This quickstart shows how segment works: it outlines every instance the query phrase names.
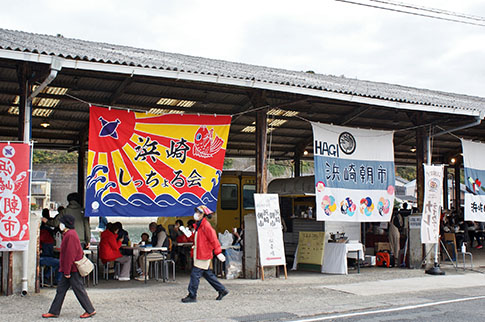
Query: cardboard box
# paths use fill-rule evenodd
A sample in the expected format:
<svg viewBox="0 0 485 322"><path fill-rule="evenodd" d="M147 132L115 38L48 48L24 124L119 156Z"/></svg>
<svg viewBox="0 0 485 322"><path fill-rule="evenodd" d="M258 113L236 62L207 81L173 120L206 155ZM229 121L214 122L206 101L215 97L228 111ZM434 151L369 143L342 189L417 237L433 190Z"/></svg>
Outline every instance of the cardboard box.
<svg viewBox="0 0 485 322"><path fill-rule="evenodd" d="M391 251L390 244L389 242L376 242L375 245L375 253L382 251Z"/></svg>

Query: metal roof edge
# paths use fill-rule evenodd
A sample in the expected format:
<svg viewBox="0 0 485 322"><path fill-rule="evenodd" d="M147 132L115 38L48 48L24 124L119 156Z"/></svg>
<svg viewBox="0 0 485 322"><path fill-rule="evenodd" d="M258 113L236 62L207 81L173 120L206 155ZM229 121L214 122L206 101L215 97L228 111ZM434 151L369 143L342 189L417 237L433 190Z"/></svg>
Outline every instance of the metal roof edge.
<svg viewBox="0 0 485 322"><path fill-rule="evenodd" d="M240 79L215 75L199 74L177 71L171 71L162 69L150 68L93 62L61 58L57 56L0 49L0 58L47 64L52 64L54 60L62 60L62 68L68 68L104 72L109 72L132 75L170 78L172 79L194 81L236 86L277 91L345 101L399 109L422 111L423 108L430 112L443 113L478 117L483 118L484 116L480 110L466 110L459 108L443 107L439 106L407 103L362 96L340 93L330 91L278 84L246 79Z"/></svg>

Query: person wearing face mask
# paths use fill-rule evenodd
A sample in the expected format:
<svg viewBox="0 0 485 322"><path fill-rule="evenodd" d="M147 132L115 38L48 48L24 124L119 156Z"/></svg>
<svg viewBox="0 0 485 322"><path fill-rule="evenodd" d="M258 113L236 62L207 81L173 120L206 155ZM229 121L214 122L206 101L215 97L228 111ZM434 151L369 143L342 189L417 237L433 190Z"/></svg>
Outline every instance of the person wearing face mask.
<svg viewBox="0 0 485 322"><path fill-rule="evenodd" d="M59 228L63 233L63 237L61 245L60 256L59 271L63 274L56 291L56 295L52 303L48 313L42 314L42 318L56 318L59 316L66 293L71 286L77 299L85 311L79 318L86 318L94 316L96 312L89 298L84 286L83 281L74 262L80 260L83 256L83 252L78 235L75 230L75 219L72 215L66 214L60 220Z"/></svg>
<svg viewBox="0 0 485 322"><path fill-rule="evenodd" d="M195 208L194 216L195 224L195 234L193 250L193 260L194 262L190 278L188 289L189 294L181 301L185 303L196 302L197 293L200 277L203 276L208 282L218 293L216 300L220 300L230 292L222 285L209 267L214 253L221 262L225 262L225 257L222 253L222 250L215 231L212 227L208 220L212 217L212 211L207 207L202 205Z"/></svg>

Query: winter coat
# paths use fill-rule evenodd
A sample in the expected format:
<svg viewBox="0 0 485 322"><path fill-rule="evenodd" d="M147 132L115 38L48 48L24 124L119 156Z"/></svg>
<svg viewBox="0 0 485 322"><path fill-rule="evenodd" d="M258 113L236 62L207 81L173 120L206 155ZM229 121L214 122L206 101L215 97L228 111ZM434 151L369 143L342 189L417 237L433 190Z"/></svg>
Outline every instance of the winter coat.
<svg viewBox="0 0 485 322"><path fill-rule="evenodd" d="M69 275L73 272L77 272L78 270L74 262L80 260L83 256L83 251L77 234L75 230L69 228L63 235L61 246L60 254L59 271L65 275Z"/></svg>
<svg viewBox="0 0 485 322"><path fill-rule="evenodd" d="M201 222L195 225L197 230L196 239L196 253L197 259L202 260L209 260L213 258L213 253L216 255L220 254L222 251L216 232L206 218L204 217Z"/></svg>
<svg viewBox="0 0 485 322"><path fill-rule="evenodd" d="M117 240L118 235L114 233L109 230L106 230L101 233L101 237L99 247L99 257L103 263L116 260L117 258L122 257L122 255L119 248L120 248L122 243L121 240Z"/></svg>
<svg viewBox="0 0 485 322"><path fill-rule="evenodd" d="M91 233L90 229L89 218L84 216L84 211L80 204L76 200L71 200L66 208L62 210L62 212L55 217L53 221L53 226L59 227L60 219L63 216L67 214L72 215L75 219L75 223L74 228L78 235L80 242L87 244L90 242Z"/></svg>

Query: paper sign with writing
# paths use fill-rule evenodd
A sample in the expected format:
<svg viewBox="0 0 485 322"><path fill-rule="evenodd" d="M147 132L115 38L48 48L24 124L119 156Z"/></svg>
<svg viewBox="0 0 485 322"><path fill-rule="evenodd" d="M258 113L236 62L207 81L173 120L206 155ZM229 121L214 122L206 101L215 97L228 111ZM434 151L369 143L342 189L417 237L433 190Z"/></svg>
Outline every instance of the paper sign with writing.
<svg viewBox="0 0 485 322"><path fill-rule="evenodd" d="M485 164L483 161L483 157L485 154L485 144L464 140L462 138L463 158L466 190L465 193L464 216L466 221L474 221L485 222Z"/></svg>
<svg viewBox="0 0 485 322"><path fill-rule="evenodd" d="M439 237L440 217L442 204L443 178L443 165L424 165L424 184L425 182L423 212L421 222L421 243L439 243Z"/></svg>
<svg viewBox="0 0 485 322"><path fill-rule="evenodd" d="M322 265L324 253L325 237L325 232L307 232L299 231L298 251L297 262L300 264L307 264Z"/></svg>
<svg viewBox="0 0 485 322"><path fill-rule="evenodd" d="M0 251L19 251L28 249L29 231L29 211L30 207L28 198L29 194L30 177L29 172L31 156L31 147L29 144L17 143L0 143Z"/></svg>
<svg viewBox="0 0 485 322"><path fill-rule="evenodd" d="M259 248L261 266L273 266L286 265L286 262L281 221L278 194L254 194L257 227Z"/></svg>
<svg viewBox="0 0 485 322"><path fill-rule="evenodd" d="M394 203L395 187L395 176L393 138L393 132L358 129L317 123L312 123L314 140L315 185L316 195L317 220L334 221L375 222L385 222L390 220Z"/></svg>
<svg viewBox="0 0 485 322"><path fill-rule="evenodd" d="M218 192L231 120L230 116L174 114L158 115L95 107L91 107L90 115L88 173L86 184L86 216L154 216L163 217L192 216L196 206L205 205L212 210L216 210Z"/></svg>

